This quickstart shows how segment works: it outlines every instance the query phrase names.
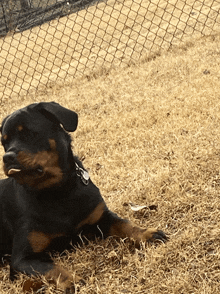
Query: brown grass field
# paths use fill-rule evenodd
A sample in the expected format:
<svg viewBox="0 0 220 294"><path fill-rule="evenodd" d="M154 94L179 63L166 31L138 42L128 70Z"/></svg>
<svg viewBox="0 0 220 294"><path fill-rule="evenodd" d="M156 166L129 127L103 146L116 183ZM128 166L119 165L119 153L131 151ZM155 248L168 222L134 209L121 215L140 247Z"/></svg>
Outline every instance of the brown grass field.
<svg viewBox="0 0 220 294"><path fill-rule="evenodd" d="M87 285L76 285L77 293L178 293L188 293L211 294L220 292L220 230L219 226L220 212L220 176L219 172L220 158L219 134L220 130L220 35L190 41L180 48L162 54L154 59L135 64L124 69L116 68L109 71L104 70L87 77L75 79L73 83L49 88L39 94L20 99L12 98L8 101L4 100L1 106L1 119L6 114L35 101L55 101L78 112L79 116L78 130L73 134L73 151L84 159L85 166L89 169L91 177L100 189L109 207L120 215L130 219L136 224L145 227L157 227L165 231L170 237L169 243L156 245L142 244L142 249L135 249L122 240L117 242L110 238L106 240L98 240L86 246L82 245L66 255L55 257L56 262L65 266L74 274L76 273L85 279ZM9 282L9 267L7 263L1 270L0 293L21 293L21 286L25 276L21 275L17 282ZM130 208L129 203L148 206L139 212L133 212ZM45 293L61 293L52 285L48 285Z"/></svg>
<svg viewBox="0 0 220 294"><path fill-rule="evenodd" d="M4 98L1 103L0 119L13 111L30 103L42 101L55 101L79 113L79 128L73 135L73 150L83 161L85 166L90 172L91 178L100 189L109 208L125 218L142 227L156 227L166 232L171 239L164 245L143 244L139 250L125 240L97 240L86 245L82 244L66 254L54 256L55 262L69 269L72 273L83 277L87 284L76 284L76 293L89 294L122 294L126 293L167 294L216 294L220 292L220 145L220 34L207 37L193 38L182 45L156 55L150 59L147 55L138 62L123 68L115 66L110 70L102 68L89 75L74 79L71 83L67 81L56 85L52 84L40 92L20 97ZM0 270L0 293L9 294L21 294L22 284L27 276L21 275L13 284L9 279L9 266L7 262ZM46 283L45 293L62 293L54 285ZM136 213L131 210L129 203L147 206ZM0 148L0 158L4 149Z"/></svg>
<svg viewBox="0 0 220 294"><path fill-rule="evenodd" d="M24 97L28 92L36 93L36 88L45 88L45 85L52 84L65 80L71 82L74 77L91 73L95 69L102 67L109 68L112 64L116 66L124 66L145 56L166 49L179 44L192 34L196 37L203 35L210 35L213 29L220 32L220 20L219 13L220 1L206 0L201 1L189 0L185 1L179 0L109 0L105 3L103 2L65 17L60 18L23 32L14 34L10 31L5 38L0 39L0 100L6 97L11 97L14 93Z"/></svg>

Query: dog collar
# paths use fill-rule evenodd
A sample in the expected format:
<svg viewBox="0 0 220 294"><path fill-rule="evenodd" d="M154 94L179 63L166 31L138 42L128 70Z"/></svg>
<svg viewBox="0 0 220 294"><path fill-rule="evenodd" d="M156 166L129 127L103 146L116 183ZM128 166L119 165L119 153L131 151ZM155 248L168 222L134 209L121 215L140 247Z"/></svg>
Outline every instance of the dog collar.
<svg viewBox="0 0 220 294"><path fill-rule="evenodd" d="M89 178L90 180L89 174L88 172L80 167L79 166L75 161L76 168L76 172L77 176L79 176L81 179L84 185L88 185L89 183Z"/></svg>

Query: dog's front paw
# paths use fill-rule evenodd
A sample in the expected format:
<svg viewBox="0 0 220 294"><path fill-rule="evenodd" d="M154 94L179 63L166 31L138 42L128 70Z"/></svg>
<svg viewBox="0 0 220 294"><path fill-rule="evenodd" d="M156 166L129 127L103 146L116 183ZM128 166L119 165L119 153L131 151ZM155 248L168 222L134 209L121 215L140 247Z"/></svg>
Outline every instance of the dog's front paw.
<svg viewBox="0 0 220 294"><path fill-rule="evenodd" d="M77 293L75 291L75 287L73 284L72 286L67 288L64 290L64 294L72 294Z"/></svg>
<svg viewBox="0 0 220 294"><path fill-rule="evenodd" d="M152 228L145 229L139 228L141 227L134 226L128 221L121 219L116 219L114 223L112 225L110 229L109 235L117 236L121 238L129 238L133 241L134 241L136 245L140 243L141 242L145 242L160 241L165 242L169 239L163 231Z"/></svg>
<svg viewBox="0 0 220 294"><path fill-rule="evenodd" d="M58 288L65 294L72 294L76 293L75 286L76 282L77 283L85 284L85 281L80 277L76 275L74 276L66 270L59 266L54 265L52 269L48 272L45 275L46 280L50 283L55 283L57 287ZM45 288L45 284L43 280L38 276L35 277L33 276L24 281L23 286L23 292L28 293L37 293Z"/></svg>
<svg viewBox="0 0 220 294"><path fill-rule="evenodd" d="M169 239L168 238L164 232L163 231L152 228L150 228L142 232L141 242L142 241L152 242L159 241L165 242Z"/></svg>
<svg viewBox="0 0 220 294"><path fill-rule="evenodd" d="M37 292L42 288L43 290L44 284L44 283L38 279L30 278L26 279L23 283L23 292L26 293L33 293Z"/></svg>

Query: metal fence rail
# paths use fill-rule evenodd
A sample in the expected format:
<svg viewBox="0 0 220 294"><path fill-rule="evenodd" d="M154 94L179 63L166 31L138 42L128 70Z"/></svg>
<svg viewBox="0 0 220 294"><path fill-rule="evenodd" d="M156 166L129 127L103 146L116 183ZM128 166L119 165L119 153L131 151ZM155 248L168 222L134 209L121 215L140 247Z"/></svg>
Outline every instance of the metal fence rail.
<svg viewBox="0 0 220 294"><path fill-rule="evenodd" d="M161 49L167 49L171 46L178 45L185 40L185 36L199 35L209 35L215 32L220 32L220 1L214 0L118 0L99 1L81 0L77 1L71 0L0 0L0 99L6 99L13 95L25 95L47 86L51 83L72 79L76 76L90 73L97 68L108 67L112 65L127 65L131 60L136 61L150 53L154 53Z"/></svg>

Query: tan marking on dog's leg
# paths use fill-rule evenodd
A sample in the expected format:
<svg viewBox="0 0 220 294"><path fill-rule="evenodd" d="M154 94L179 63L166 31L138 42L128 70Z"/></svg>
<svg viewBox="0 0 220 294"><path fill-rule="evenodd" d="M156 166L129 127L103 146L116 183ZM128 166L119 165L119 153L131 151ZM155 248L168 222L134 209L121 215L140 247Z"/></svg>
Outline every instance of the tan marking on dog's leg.
<svg viewBox="0 0 220 294"><path fill-rule="evenodd" d="M74 290L74 283L77 283L84 280L82 278L76 275L73 277L68 271L57 265L53 265L55 266L49 271L45 274L45 278L50 282L54 283L57 287L64 291L72 291L67 293L75 293ZM35 292L40 289L44 286L44 282L38 277L35 278L30 278L24 281L23 286L23 291L27 293L31 293Z"/></svg>
<svg viewBox="0 0 220 294"><path fill-rule="evenodd" d="M42 232L34 231L33 231L29 233L28 238L29 241L32 249L34 253L37 253L42 252L49 246L51 242L54 238L63 236L65 235L61 233L53 234L46 234Z"/></svg>
<svg viewBox="0 0 220 294"><path fill-rule="evenodd" d="M43 281L41 281L37 279L32 278L28 278L28 279L24 281L23 285L22 289L23 287L23 292L27 293L31 293L36 292L43 287L44 284Z"/></svg>
<svg viewBox="0 0 220 294"><path fill-rule="evenodd" d="M109 232L110 235L117 236L121 238L129 238L137 243L149 241L153 241L155 239L166 239L165 234L161 231L156 230L158 229L153 228L143 229L132 225L130 222L121 220L112 224L112 225Z"/></svg>
<svg viewBox="0 0 220 294"><path fill-rule="evenodd" d="M78 283L82 278L76 275L75 275L74 279L73 277L68 271L59 266L55 265L49 272L45 274L46 280L54 282L57 286L57 287L63 290L74 289L74 283Z"/></svg>
<svg viewBox="0 0 220 294"><path fill-rule="evenodd" d="M102 216L104 211L105 205L105 204L106 203L102 202L97 205L97 206L87 218L83 220L78 224L77 229L78 229L83 226L87 224L90 225L92 225L98 222Z"/></svg>

